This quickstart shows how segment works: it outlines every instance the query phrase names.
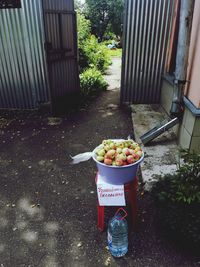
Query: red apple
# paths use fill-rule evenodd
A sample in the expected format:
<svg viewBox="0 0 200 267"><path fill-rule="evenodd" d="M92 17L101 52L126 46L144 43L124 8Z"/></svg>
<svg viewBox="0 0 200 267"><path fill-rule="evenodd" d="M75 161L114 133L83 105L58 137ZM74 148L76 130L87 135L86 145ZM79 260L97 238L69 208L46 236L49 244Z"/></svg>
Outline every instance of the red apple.
<svg viewBox="0 0 200 267"><path fill-rule="evenodd" d="M124 148L123 150L122 148L122 153L126 155L126 156L130 155L129 149L128 148Z"/></svg>
<svg viewBox="0 0 200 267"><path fill-rule="evenodd" d="M142 157L143 154L141 150L137 151L136 154L140 157Z"/></svg>
<svg viewBox="0 0 200 267"><path fill-rule="evenodd" d="M110 159L114 158L115 152L115 151L116 150L112 149L110 150L106 153L106 157L108 158L112 158Z"/></svg>
<svg viewBox="0 0 200 267"><path fill-rule="evenodd" d="M118 157L117 156L115 163L116 161L116 166L122 166L123 164L123 160Z"/></svg>
<svg viewBox="0 0 200 267"><path fill-rule="evenodd" d="M133 155L129 155L128 157L127 155L127 163L130 164L134 163L135 159L134 161L134 156Z"/></svg>
<svg viewBox="0 0 200 267"><path fill-rule="evenodd" d="M132 156L134 154L134 150L133 149L129 149L129 152Z"/></svg>
<svg viewBox="0 0 200 267"><path fill-rule="evenodd" d="M106 165L112 165L112 159L106 158L105 157L104 162Z"/></svg>

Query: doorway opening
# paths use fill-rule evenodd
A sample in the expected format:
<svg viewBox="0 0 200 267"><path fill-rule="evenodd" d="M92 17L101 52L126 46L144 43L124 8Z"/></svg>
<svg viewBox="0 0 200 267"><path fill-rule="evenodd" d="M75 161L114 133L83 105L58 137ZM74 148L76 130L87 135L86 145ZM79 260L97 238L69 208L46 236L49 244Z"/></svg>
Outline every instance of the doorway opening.
<svg viewBox="0 0 200 267"><path fill-rule="evenodd" d="M77 16L78 49L80 81L81 90L84 95L94 94L107 88L107 90L116 90L120 91L121 79L122 54L123 26L123 16L125 5L125 0L74 0L75 8Z"/></svg>

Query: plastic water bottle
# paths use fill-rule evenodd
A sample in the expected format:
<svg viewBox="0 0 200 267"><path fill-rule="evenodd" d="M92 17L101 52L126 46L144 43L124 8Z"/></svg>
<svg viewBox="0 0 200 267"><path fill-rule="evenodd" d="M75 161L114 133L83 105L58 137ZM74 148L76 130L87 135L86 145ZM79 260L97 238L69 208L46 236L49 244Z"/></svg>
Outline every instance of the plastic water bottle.
<svg viewBox="0 0 200 267"><path fill-rule="evenodd" d="M117 210L114 217L110 219L108 226L108 233L107 231L108 237L107 235L108 241L108 246L111 253L114 257L121 257L125 255L127 253L128 249L128 227L127 222L125 218L127 215L126 211L122 208L121 208ZM123 217L119 212L121 209L125 214Z"/></svg>

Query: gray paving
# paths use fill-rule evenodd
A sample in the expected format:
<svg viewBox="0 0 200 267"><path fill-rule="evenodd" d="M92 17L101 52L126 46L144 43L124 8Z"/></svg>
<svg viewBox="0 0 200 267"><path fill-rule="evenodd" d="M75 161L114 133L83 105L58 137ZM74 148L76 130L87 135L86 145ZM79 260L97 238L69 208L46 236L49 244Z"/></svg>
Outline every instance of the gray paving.
<svg viewBox="0 0 200 267"><path fill-rule="evenodd" d="M161 134L160 136L153 140L148 144L144 146L140 139L141 136L158 125L162 122L169 120L169 118L164 111L159 105L150 105L138 104L136 105L132 105L132 121L133 119L135 137L138 143L140 143L145 153L145 157L144 161L141 166L142 176L143 180L145 183L145 189L150 190L153 182L157 181L160 177L165 175L174 173L177 169L179 162L180 164L179 153L179 148L177 144L177 132L178 128L175 126L167 131Z"/></svg>
<svg viewBox="0 0 200 267"><path fill-rule="evenodd" d="M119 90L120 86L121 78L121 58L119 57L113 57L112 60L112 64L111 64L106 72L105 79L108 83L109 84L108 89L109 90Z"/></svg>

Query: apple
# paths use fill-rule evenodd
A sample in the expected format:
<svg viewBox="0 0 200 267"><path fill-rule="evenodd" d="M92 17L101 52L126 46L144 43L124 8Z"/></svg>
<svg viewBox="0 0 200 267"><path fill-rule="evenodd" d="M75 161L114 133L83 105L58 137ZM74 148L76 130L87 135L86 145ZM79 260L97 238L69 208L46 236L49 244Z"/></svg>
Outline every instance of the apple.
<svg viewBox="0 0 200 267"><path fill-rule="evenodd" d="M137 151L136 154L140 157L142 157L143 153L141 150Z"/></svg>
<svg viewBox="0 0 200 267"><path fill-rule="evenodd" d="M104 149L100 149L97 153L98 156L104 156L105 154L105 150Z"/></svg>
<svg viewBox="0 0 200 267"><path fill-rule="evenodd" d="M127 163L130 164L134 163L135 159L134 161L134 156L132 155L128 155L127 158Z"/></svg>
<svg viewBox="0 0 200 267"><path fill-rule="evenodd" d="M115 142L114 144L113 142L109 144L110 149L115 149L116 147Z"/></svg>
<svg viewBox="0 0 200 267"><path fill-rule="evenodd" d="M126 161L127 158L125 154L121 153L122 154L118 154L117 157L118 158L124 160L122 161Z"/></svg>
<svg viewBox="0 0 200 267"><path fill-rule="evenodd" d="M104 162L106 165L112 165L112 159L106 158L105 157Z"/></svg>
<svg viewBox="0 0 200 267"><path fill-rule="evenodd" d="M133 140L129 140L127 141L128 147L130 147L133 142Z"/></svg>
<svg viewBox="0 0 200 267"><path fill-rule="evenodd" d="M135 153L141 150L142 149L138 146L134 149Z"/></svg>
<svg viewBox="0 0 200 267"><path fill-rule="evenodd" d="M123 148L122 151L122 153L126 155L126 156L130 155L129 149L127 148Z"/></svg>
<svg viewBox="0 0 200 267"><path fill-rule="evenodd" d="M140 156L136 154L134 156L134 160L137 161L140 159Z"/></svg>
<svg viewBox="0 0 200 267"><path fill-rule="evenodd" d="M124 143L122 142L118 142L117 145L117 147L122 148L124 148Z"/></svg>
<svg viewBox="0 0 200 267"><path fill-rule="evenodd" d="M122 148L117 148L116 151L117 155L118 154L122 153Z"/></svg>
<svg viewBox="0 0 200 267"><path fill-rule="evenodd" d="M106 157L108 158L112 158L110 159L114 158L115 153L116 153L114 149L109 150L106 154Z"/></svg>
<svg viewBox="0 0 200 267"><path fill-rule="evenodd" d="M134 154L134 150L133 149L129 149L129 152L132 156Z"/></svg>
<svg viewBox="0 0 200 267"><path fill-rule="evenodd" d="M105 145L104 148L105 151L109 151L110 150L110 146L109 145Z"/></svg>
<svg viewBox="0 0 200 267"><path fill-rule="evenodd" d="M117 157L116 160L116 166L122 166L123 164L123 160Z"/></svg>
<svg viewBox="0 0 200 267"><path fill-rule="evenodd" d="M103 162L104 161L104 157L102 156L97 156L96 160L97 158L97 161Z"/></svg>
<svg viewBox="0 0 200 267"><path fill-rule="evenodd" d="M136 149L134 148L138 147L138 144L134 142L132 142L130 146L131 149Z"/></svg>

